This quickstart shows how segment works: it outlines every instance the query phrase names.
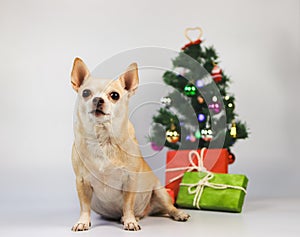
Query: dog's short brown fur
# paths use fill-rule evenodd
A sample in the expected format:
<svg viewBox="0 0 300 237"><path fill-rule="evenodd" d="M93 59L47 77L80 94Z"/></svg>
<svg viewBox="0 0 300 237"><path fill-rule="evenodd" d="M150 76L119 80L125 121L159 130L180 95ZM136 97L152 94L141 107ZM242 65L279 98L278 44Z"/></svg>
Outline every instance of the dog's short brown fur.
<svg viewBox="0 0 300 237"><path fill-rule="evenodd" d="M190 216L174 207L168 194L143 158L136 140L133 126L128 119L128 101L138 87L139 82L137 65L133 63L128 68L117 80L98 79L91 76L86 66L81 59L76 58L74 62L71 77L72 86L78 94L78 99L75 111L74 125L75 137L72 153L72 161L76 179L77 190L81 208L79 221L73 226L72 231L88 230L91 224L90 215L91 209L105 217L112 218L120 218L126 230L140 230L138 219L149 214L168 214L177 221L186 221Z"/></svg>

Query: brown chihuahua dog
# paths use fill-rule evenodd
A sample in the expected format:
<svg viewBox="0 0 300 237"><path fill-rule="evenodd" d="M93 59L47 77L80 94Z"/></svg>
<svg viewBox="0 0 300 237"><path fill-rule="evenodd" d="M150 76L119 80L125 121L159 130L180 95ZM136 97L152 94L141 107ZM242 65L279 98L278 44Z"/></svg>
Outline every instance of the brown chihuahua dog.
<svg viewBox="0 0 300 237"><path fill-rule="evenodd" d="M121 219L125 230L141 230L138 220L146 215L153 214L166 214L178 221L188 221L189 215L174 207L170 197L142 156L135 135L134 128L128 118L128 103L138 86L139 81L136 63L131 64L123 74L116 80L98 79L91 76L86 66L81 59L76 58L73 65L71 80L73 88L79 94L75 110L74 126L75 138L72 153L72 161L76 179L77 190L81 208L79 221L73 226L72 231L79 231L88 230L91 224L90 213L91 209L103 216L108 218Z"/></svg>

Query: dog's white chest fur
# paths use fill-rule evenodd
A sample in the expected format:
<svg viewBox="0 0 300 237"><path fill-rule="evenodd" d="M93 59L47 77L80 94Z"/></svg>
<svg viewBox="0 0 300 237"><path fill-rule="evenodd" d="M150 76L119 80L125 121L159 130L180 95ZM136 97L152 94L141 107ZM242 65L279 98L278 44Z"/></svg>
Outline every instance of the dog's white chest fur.
<svg viewBox="0 0 300 237"><path fill-rule="evenodd" d="M91 162L91 168L87 167L88 171L86 178L90 183L93 189L92 208L94 211L106 217L118 219L122 217L123 207L123 192L126 191L126 187L129 182L138 182L138 180L132 180L138 178L128 170L127 171L126 165L123 165L118 156L119 156L120 148L108 143L99 145L99 143L90 143L86 145L90 154L90 158L88 162ZM136 203L134 212L138 216L142 216L151 197L151 191L147 192L141 192L136 195ZM115 156L119 159L114 159Z"/></svg>

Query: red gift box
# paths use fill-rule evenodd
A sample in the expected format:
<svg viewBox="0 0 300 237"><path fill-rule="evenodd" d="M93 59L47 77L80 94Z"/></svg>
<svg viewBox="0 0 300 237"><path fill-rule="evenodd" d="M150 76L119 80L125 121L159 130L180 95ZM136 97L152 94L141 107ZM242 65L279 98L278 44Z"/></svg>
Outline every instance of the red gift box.
<svg viewBox="0 0 300 237"><path fill-rule="evenodd" d="M190 150L175 150L167 152L166 166L165 179L166 188L173 189L175 199L176 199L183 174L187 171L191 171L196 170L200 171L198 168L199 162L195 154L190 160L189 156ZM229 153L227 149L203 149L202 153L203 157L203 166L209 171L216 173L228 173L228 167ZM200 154L202 150L197 150L198 154Z"/></svg>
<svg viewBox="0 0 300 237"><path fill-rule="evenodd" d="M170 196L172 200L173 205L175 202L174 191L172 189L168 188L166 188L166 190Z"/></svg>

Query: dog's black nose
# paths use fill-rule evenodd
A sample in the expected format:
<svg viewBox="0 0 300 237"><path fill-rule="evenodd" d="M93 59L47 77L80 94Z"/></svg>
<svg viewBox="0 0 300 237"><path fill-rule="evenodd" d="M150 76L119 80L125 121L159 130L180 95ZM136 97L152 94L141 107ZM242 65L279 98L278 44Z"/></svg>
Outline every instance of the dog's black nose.
<svg viewBox="0 0 300 237"><path fill-rule="evenodd" d="M99 106L103 104L104 104L104 99L100 97L95 97L92 102L94 102L92 103L96 106Z"/></svg>

